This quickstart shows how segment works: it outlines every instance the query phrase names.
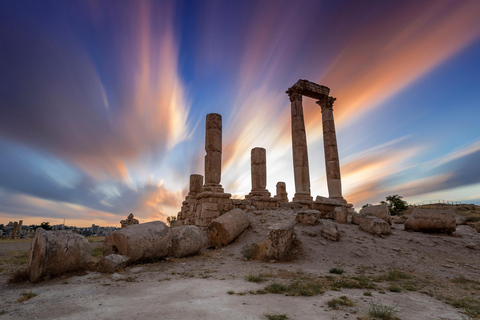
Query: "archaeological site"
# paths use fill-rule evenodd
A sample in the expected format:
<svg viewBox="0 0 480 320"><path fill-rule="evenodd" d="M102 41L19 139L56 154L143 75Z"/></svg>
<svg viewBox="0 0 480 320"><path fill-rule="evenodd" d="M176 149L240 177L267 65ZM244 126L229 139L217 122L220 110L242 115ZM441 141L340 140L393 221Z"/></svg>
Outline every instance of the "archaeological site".
<svg viewBox="0 0 480 320"><path fill-rule="evenodd" d="M84 237L69 230L49 231L38 228L31 243L18 243L14 252L30 249L22 264L2 262L1 268L11 273L1 272L0 319L138 319L146 317L163 319L480 319L480 225L473 217L480 216L480 206L436 204L408 208L402 215L393 215L387 204L367 206L357 211L342 194L341 169L334 118L334 99L328 87L305 80L299 80L286 91L291 105L291 131L294 181L276 181L276 190L267 190L268 168L268 151L260 145L251 149L251 191L241 199L234 198L222 185L222 115L214 113L206 114L204 173L191 173L188 191L176 218L167 224L162 221L141 222L132 213L120 223L122 228L98 240ZM316 195L311 188L308 149L302 101L304 97L315 99L320 108L328 195ZM13 238L17 239L22 220L14 226ZM289 196L286 185L294 183L295 193ZM372 314L373 309L385 315ZM2 250L0 257L7 257ZM24 302L16 301L25 296Z"/></svg>

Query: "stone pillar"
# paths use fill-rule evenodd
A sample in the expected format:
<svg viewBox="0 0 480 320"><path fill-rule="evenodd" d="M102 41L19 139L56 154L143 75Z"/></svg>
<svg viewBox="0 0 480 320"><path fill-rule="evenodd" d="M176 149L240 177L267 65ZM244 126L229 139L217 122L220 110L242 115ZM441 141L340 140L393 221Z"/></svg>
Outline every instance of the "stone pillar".
<svg viewBox="0 0 480 320"><path fill-rule="evenodd" d="M252 189L249 195L246 196L246 198L250 198L255 196L262 197L270 197L271 195L266 188L267 181L266 164L266 149L257 147L251 150L251 173Z"/></svg>
<svg viewBox="0 0 480 320"><path fill-rule="evenodd" d="M302 94L294 90L290 90L286 92L289 96L291 103L292 142L293 158L294 168L295 190L296 192L292 201L307 200L312 200L310 188L310 182L307 143L306 138L302 101Z"/></svg>
<svg viewBox="0 0 480 320"><path fill-rule="evenodd" d="M17 228L17 237L20 238L21 236L23 221L24 220L19 220L19 222Z"/></svg>
<svg viewBox="0 0 480 320"><path fill-rule="evenodd" d="M191 176L190 174L190 179L189 194L194 194L202 192L203 188L203 176L198 174L192 174Z"/></svg>
<svg viewBox="0 0 480 320"><path fill-rule="evenodd" d="M16 231L17 233L18 224L15 220L14 225L12 231L12 233L11 238L14 239L15 239Z"/></svg>
<svg viewBox="0 0 480 320"><path fill-rule="evenodd" d="M343 199L342 193L341 180L339 161L336 136L333 113L333 103L337 99L326 95L316 103L321 106L324 144L325 159L327 183L329 194L329 198L338 199Z"/></svg>
<svg viewBox="0 0 480 320"><path fill-rule="evenodd" d="M223 193L224 190L220 184L221 179L222 151L222 118L220 114L211 113L206 116L206 131L205 148L206 152L205 161L205 181L204 190L207 191L219 192Z"/></svg>
<svg viewBox="0 0 480 320"><path fill-rule="evenodd" d="M288 199L288 195L286 190L286 186L285 182L278 182L276 186L276 193L275 197L279 199L280 202L289 202Z"/></svg>

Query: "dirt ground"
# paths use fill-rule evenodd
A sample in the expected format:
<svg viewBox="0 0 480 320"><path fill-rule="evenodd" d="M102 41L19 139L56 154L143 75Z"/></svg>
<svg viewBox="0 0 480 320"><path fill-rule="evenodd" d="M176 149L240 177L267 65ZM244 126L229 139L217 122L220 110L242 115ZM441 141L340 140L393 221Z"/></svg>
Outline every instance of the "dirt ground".
<svg viewBox="0 0 480 320"><path fill-rule="evenodd" d="M268 225L284 220L294 220L295 213L288 210L275 211L257 211L249 213L253 225L227 247L205 250L196 256L182 259L167 259L153 263L134 265L111 275L92 272L49 279L36 284L27 283L7 284L12 273L25 266L30 242L23 240L0 241L0 319L143 319L147 317L155 319L268 319L267 316L284 315L291 319L368 319L368 312L377 306L393 312L398 319L480 319L480 250L465 248L466 244L475 244L480 248L480 234L467 225L458 226L456 234L448 235L406 232L401 224L394 225L390 236L378 237L359 230L357 225L337 224L342 236L338 243L320 237L321 225L309 226L297 224L295 228L296 245L290 254L291 261L258 261L246 260L244 250L247 245L263 241ZM271 293L264 289L273 283L278 284L317 285L321 292L312 296L291 292ZM343 297L352 303L344 306L334 305L331 300ZM29 291L37 295L23 302L16 302ZM331 273L333 268L344 270L343 274ZM101 246L102 242L93 242L92 249Z"/></svg>

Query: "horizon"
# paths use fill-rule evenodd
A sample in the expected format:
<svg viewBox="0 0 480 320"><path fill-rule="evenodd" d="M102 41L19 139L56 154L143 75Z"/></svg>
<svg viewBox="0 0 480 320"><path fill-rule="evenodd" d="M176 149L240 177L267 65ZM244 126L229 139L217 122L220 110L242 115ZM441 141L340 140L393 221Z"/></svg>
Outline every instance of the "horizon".
<svg viewBox="0 0 480 320"><path fill-rule="evenodd" d="M480 125L480 95L478 75L480 71L480 2L470 1L370 1L366 4L353 1L332 2L246 1L235 3L204 1L74 2L0 1L0 39L2 46L0 104L0 219L4 221L36 221L28 225L49 221L54 226L65 219L75 225L118 225L131 211L140 222L162 220L178 213L187 191L190 174L203 174L205 115L219 112L223 119L222 185L226 192L242 198L250 192L250 149L263 146L267 153L267 189L274 195L277 181L285 181L290 201L294 192L289 100L285 91L301 78L329 87L337 102L333 105L344 196L356 209L367 203L379 203L388 195L399 194L410 204L437 199L480 205ZM327 196L320 108L311 99L303 98L308 148L312 196Z"/></svg>

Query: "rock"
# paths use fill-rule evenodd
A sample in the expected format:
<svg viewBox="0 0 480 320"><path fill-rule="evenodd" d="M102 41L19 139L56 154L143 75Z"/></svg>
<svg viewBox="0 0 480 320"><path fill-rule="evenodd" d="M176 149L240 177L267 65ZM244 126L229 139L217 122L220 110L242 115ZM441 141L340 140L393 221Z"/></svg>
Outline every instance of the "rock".
<svg viewBox="0 0 480 320"><path fill-rule="evenodd" d="M132 261L138 261L166 257L171 247L171 230L163 221L155 221L146 223L132 225L113 232L104 239L103 255L107 256L111 254L118 254L131 257Z"/></svg>
<svg viewBox="0 0 480 320"><path fill-rule="evenodd" d="M455 215L452 209L445 210L425 209L416 208L413 212L409 218L405 223L405 230L410 230L420 232L427 232L450 233L455 232L456 228Z"/></svg>
<svg viewBox="0 0 480 320"><path fill-rule="evenodd" d="M362 214L366 216L374 216L382 219L388 223L390 225L392 225L391 215L389 210L387 204L379 204L381 205L376 205L363 208L360 210L360 214Z"/></svg>
<svg viewBox="0 0 480 320"><path fill-rule="evenodd" d="M361 222L359 226L360 230L362 230L370 233L374 235L387 235L391 233L391 229L389 224L385 221L384 220L377 217L371 216L365 216L363 220Z"/></svg>
<svg viewBox="0 0 480 320"><path fill-rule="evenodd" d="M347 223L348 221L348 211L346 207L342 206L336 206L333 213L333 218L336 222L341 223Z"/></svg>
<svg viewBox="0 0 480 320"><path fill-rule="evenodd" d="M476 250L478 249L478 245L474 243L469 243L464 246L464 247L469 249Z"/></svg>
<svg viewBox="0 0 480 320"><path fill-rule="evenodd" d="M475 229L470 226L466 225L461 225L456 227L456 234L463 236L472 237L474 237L478 235L478 234Z"/></svg>
<svg viewBox="0 0 480 320"><path fill-rule="evenodd" d="M403 224L408 220L408 216L404 215L400 216L392 216L392 220L393 224Z"/></svg>
<svg viewBox="0 0 480 320"><path fill-rule="evenodd" d="M352 224L360 225L360 224L363 220L365 217L365 215L363 214L358 213L354 213L352 216Z"/></svg>
<svg viewBox="0 0 480 320"><path fill-rule="evenodd" d="M129 225L138 224L139 224L139 222L136 218L135 220L134 217L133 213L130 213L126 220L121 220L120 223L122 228L128 227Z"/></svg>
<svg viewBox="0 0 480 320"><path fill-rule="evenodd" d="M305 224L312 225L316 224L321 215L320 211L316 210L302 210L297 213L296 217L296 221L299 223Z"/></svg>
<svg viewBox="0 0 480 320"><path fill-rule="evenodd" d="M120 269L124 269L128 264L131 260L131 258L127 256L116 254L110 254L110 255L103 257L101 261L99 262L98 271L102 273L113 273Z"/></svg>
<svg viewBox="0 0 480 320"><path fill-rule="evenodd" d="M270 259L282 259L291 246L292 245L294 229L295 222L286 221L280 222L273 225L268 228L267 234L265 242L265 247L266 257Z"/></svg>
<svg viewBox="0 0 480 320"><path fill-rule="evenodd" d="M207 236L210 243L216 246L224 246L228 244L232 241L242 232L249 227L250 223L247 214L243 210L236 208L226 213L212 221L208 226L207 231Z"/></svg>
<svg viewBox="0 0 480 320"><path fill-rule="evenodd" d="M455 216L455 220L457 227L458 225L462 225L466 224L466 220L467 218L466 216L456 215Z"/></svg>
<svg viewBox="0 0 480 320"><path fill-rule="evenodd" d="M338 230L338 228L336 224L330 220L322 220L323 230L322 228L321 235L325 238L334 241L339 241L340 239L340 234Z"/></svg>
<svg viewBox="0 0 480 320"><path fill-rule="evenodd" d="M197 254L202 248L204 244L204 235L198 226L190 225L183 225L175 228L171 230L171 234L172 244L169 255L178 258Z"/></svg>
<svg viewBox="0 0 480 320"><path fill-rule="evenodd" d="M90 245L85 237L70 230L54 231L46 231L42 228L38 228L32 241L27 264L27 271L30 281L34 282L38 281L41 277L49 275L50 276L60 275L69 272L79 270L86 268L91 259Z"/></svg>

